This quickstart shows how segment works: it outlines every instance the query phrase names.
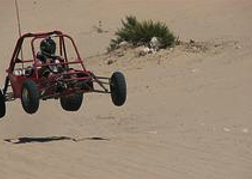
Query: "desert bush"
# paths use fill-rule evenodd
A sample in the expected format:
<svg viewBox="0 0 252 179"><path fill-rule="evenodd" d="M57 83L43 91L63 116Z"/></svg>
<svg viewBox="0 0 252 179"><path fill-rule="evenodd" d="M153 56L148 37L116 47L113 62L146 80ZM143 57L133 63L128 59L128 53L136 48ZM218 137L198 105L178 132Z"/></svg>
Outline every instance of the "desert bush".
<svg viewBox="0 0 252 179"><path fill-rule="evenodd" d="M116 34L116 39L111 40L109 49L113 50L116 49L121 42L125 41L135 46L144 44L148 45L152 38L155 37L159 40L161 44L160 48L166 48L171 46L174 44L175 38L173 34L169 29L165 23L158 21L159 22L155 22L152 20L145 20L141 22L138 21L135 16L126 16L125 20L121 20L122 24L122 27L116 31L115 36Z"/></svg>

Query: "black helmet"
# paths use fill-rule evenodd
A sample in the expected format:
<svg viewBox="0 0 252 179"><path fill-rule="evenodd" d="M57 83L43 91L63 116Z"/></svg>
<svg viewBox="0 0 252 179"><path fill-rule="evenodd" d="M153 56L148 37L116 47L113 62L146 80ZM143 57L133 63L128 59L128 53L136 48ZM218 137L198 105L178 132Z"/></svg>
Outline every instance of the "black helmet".
<svg viewBox="0 0 252 179"><path fill-rule="evenodd" d="M52 37L48 37L41 41L40 46L40 50L42 54L42 55L49 56L49 57L55 54L56 50L56 44L54 40L52 39L50 38Z"/></svg>

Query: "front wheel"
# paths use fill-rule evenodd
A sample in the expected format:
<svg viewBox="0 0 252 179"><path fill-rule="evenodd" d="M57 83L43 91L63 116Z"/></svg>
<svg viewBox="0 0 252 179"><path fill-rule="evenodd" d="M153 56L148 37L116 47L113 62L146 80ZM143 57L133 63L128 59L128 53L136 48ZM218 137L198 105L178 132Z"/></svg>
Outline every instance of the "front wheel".
<svg viewBox="0 0 252 179"><path fill-rule="evenodd" d="M31 80L27 80L23 83L22 87L21 96L21 100L22 106L25 111L30 114L36 113L39 107L39 94L38 92L36 83Z"/></svg>
<svg viewBox="0 0 252 179"><path fill-rule="evenodd" d="M6 109L5 98L1 90L0 91L0 118L4 117L6 113Z"/></svg>
<svg viewBox="0 0 252 179"><path fill-rule="evenodd" d="M120 72L114 72L112 75L111 80L110 78L110 83L111 97L113 104L117 106L121 106L125 103L126 99L127 93L126 81L124 75Z"/></svg>

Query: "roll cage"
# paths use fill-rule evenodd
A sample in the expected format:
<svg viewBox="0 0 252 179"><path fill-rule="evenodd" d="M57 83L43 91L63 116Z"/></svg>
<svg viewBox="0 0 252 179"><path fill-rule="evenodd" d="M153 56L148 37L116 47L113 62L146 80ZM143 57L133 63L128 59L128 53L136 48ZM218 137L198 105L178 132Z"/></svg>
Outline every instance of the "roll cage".
<svg viewBox="0 0 252 179"><path fill-rule="evenodd" d="M68 35L64 34L60 31L51 31L53 32L41 33L27 33L21 36L18 40L15 48L10 62L9 67L6 72L8 73L12 73L14 69L16 63L22 63L33 62L35 65L37 61L38 60L36 56L35 48L34 44L35 40L50 37L58 37L59 39L59 55L63 57L64 61L63 64L64 62L67 66L69 64L80 63L84 71L86 71L85 67L84 66L83 61L81 58L76 45L73 39ZM32 38L31 43L31 47L32 51L33 59L26 60L24 59L20 59L18 58L20 54L21 52L22 54L22 47L24 39L26 39L27 38ZM74 48L76 55L77 58L73 61L69 61L66 49L65 40L65 38L69 39L71 43ZM37 65L40 66L44 66L42 65Z"/></svg>

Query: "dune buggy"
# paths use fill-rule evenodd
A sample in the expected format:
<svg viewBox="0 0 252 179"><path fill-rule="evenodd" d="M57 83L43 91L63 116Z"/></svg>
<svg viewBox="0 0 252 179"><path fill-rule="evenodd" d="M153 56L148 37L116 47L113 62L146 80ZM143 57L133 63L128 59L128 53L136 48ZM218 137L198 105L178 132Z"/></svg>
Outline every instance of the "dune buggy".
<svg viewBox="0 0 252 179"><path fill-rule="evenodd" d="M114 72L110 78L108 77L97 76L84 67L84 60L81 58L74 41L70 36L58 31L51 31L53 32L37 33L26 33L19 38L17 42L11 59L9 64L9 68L6 70L7 74L4 86L0 91L0 117L4 117L6 113L6 102L15 100L15 99L20 98L23 109L27 114L32 114L38 111L40 100L55 99L59 99L62 108L67 111L76 111L80 109L83 99L83 94L89 92L106 93L110 93L113 104L119 106L123 105L126 99L126 83L124 75L118 71ZM56 39L57 45L57 53L61 60L56 63L51 62L49 63L40 63L37 57L36 45L43 39L48 37ZM45 68L49 70L50 74L46 77L40 74L41 69ZM70 55L68 51L70 47L74 53ZM25 41L27 46L28 50L24 49ZM24 58L24 54L28 54L29 58Z"/></svg>

